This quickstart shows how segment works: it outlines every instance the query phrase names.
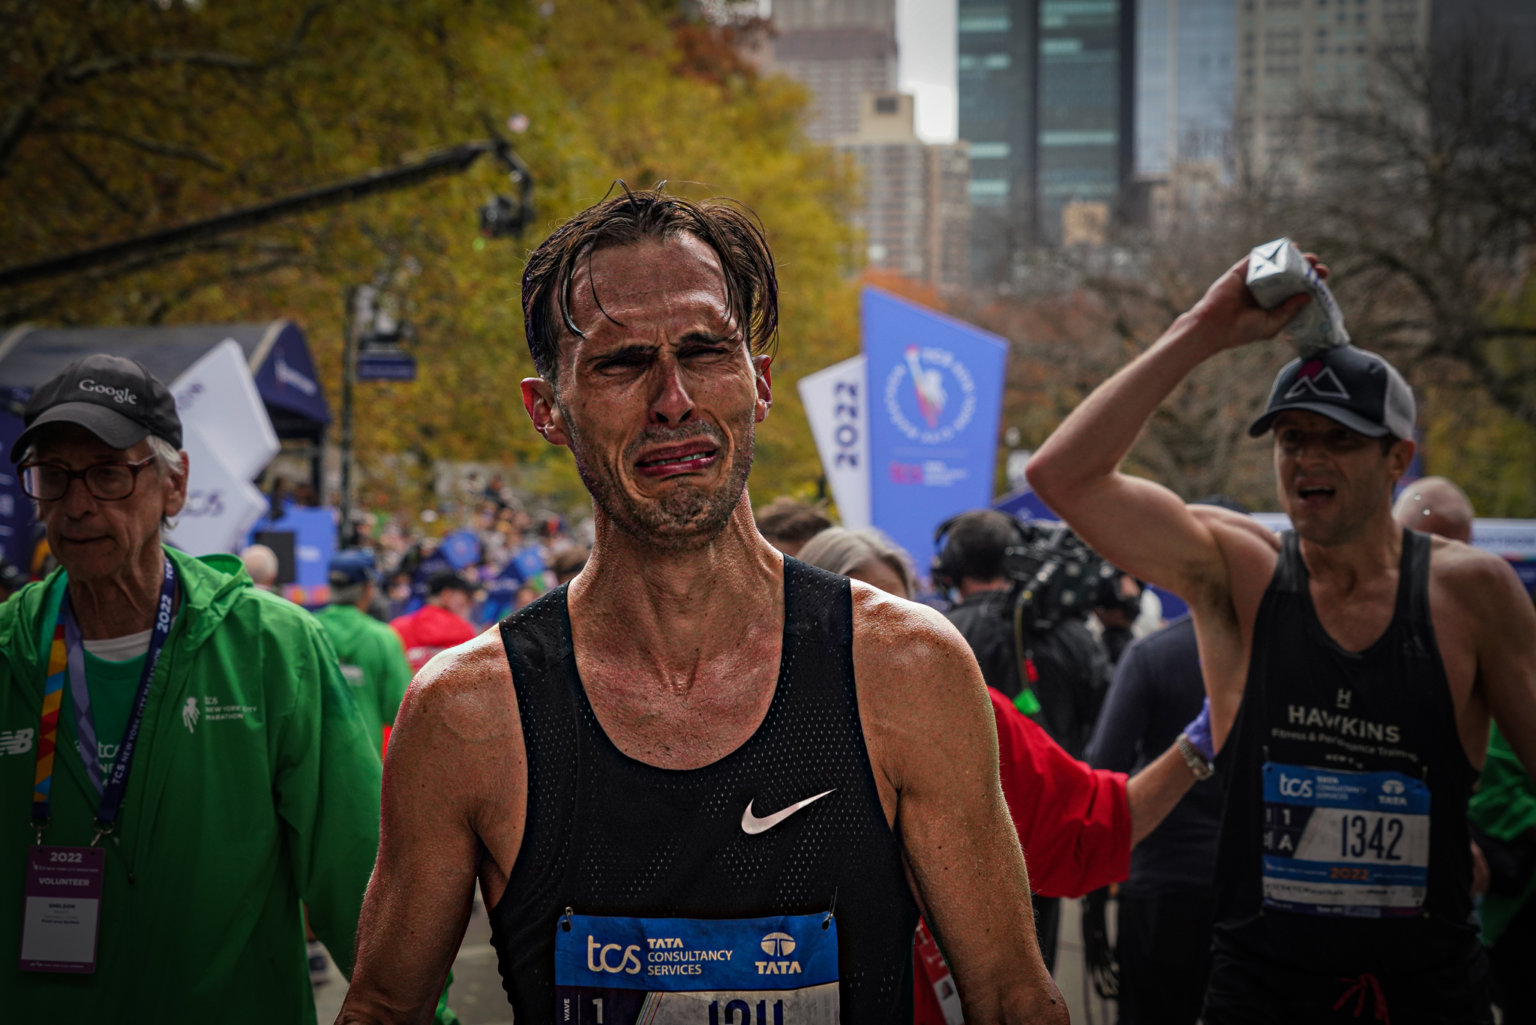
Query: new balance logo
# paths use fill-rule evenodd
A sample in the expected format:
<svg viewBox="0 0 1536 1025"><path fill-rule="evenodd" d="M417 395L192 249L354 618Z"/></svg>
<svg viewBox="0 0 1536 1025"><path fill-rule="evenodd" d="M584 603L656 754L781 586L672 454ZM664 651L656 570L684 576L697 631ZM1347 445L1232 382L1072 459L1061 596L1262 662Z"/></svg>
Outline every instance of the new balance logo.
<svg viewBox="0 0 1536 1025"><path fill-rule="evenodd" d="M1324 366L1319 360L1313 360L1303 366L1295 383L1282 398L1292 400L1309 393L1318 397L1348 401L1351 397L1331 368Z"/></svg>

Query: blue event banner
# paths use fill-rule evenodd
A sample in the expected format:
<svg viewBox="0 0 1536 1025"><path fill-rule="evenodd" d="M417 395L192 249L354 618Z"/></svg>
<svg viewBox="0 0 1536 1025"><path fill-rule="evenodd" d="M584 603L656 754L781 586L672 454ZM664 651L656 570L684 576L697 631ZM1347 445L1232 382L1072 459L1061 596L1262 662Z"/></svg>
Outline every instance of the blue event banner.
<svg viewBox="0 0 1536 1025"><path fill-rule="evenodd" d="M957 512L991 506L1007 344L1005 339L867 286L860 297L863 347L867 363L872 522L911 554L923 575L934 553L933 534L937 525Z"/></svg>

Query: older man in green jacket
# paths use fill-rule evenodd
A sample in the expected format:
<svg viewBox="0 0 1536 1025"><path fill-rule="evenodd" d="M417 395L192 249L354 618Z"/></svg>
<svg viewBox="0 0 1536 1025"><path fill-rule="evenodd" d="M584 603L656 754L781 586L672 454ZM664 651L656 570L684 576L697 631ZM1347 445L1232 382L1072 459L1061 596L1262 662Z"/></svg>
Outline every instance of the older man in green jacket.
<svg viewBox="0 0 1536 1025"><path fill-rule="evenodd" d="M185 502L187 464L174 402L162 384L134 361L96 355L77 362L32 393L24 431L11 453L63 569L0 605L0 822L0 999L7 1021L314 1022L299 903L345 973L350 971L358 908L376 852L380 762L341 677L335 653L314 620L301 609L255 589L234 557L191 558L161 545L160 528Z"/></svg>

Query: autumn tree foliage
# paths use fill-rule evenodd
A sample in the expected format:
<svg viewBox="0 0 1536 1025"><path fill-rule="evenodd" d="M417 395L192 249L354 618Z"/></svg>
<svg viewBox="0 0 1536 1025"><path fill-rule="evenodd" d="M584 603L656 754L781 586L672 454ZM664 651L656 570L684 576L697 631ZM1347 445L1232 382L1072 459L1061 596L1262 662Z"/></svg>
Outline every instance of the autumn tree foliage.
<svg viewBox="0 0 1536 1025"><path fill-rule="evenodd" d="M399 290L415 332L418 381L358 386L358 452L364 495L414 502L440 459L507 465L519 482L560 504L585 500L566 455L544 444L526 424L517 382L533 372L522 334L518 283L527 250L563 219L624 183L737 199L760 215L780 265L783 343L775 366L776 410L761 430L753 490L769 494L815 479L820 470L794 390L795 378L856 350L856 300L846 256L854 247L840 213L853 200L854 180L844 161L802 137L803 91L781 80L763 78L736 56L732 35L677 15L677 5L603 0L534 3L259 0L236 4L198 0L0 0L7 37L0 110L0 264L12 267L216 214L399 163L432 150L497 133L508 137L534 176L537 223L519 240L482 240L475 213L491 193L514 191L488 159L459 176L0 292L0 325L30 322L76 325L206 323L293 318L307 331L334 408L339 398L345 291L385 273Z"/></svg>

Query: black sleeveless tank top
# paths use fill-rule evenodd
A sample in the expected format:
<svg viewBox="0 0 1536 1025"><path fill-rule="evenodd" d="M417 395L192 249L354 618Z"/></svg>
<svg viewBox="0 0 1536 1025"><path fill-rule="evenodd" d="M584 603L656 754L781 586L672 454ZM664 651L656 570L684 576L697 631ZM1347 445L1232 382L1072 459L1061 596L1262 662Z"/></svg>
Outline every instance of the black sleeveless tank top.
<svg viewBox="0 0 1536 1025"><path fill-rule="evenodd" d="M769 709L755 733L736 750L702 769L670 770L633 760L618 750L597 721L577 673L565 587L560 587L502 621L501 630L513 675L527 754L529 802L521 848L504 896L488 914L499 967L518 1025L554 1022L553 935L567 907L581 914L720 919L834 911L838 924L841 1021L854 1024L882 1022L910 1024L912 1013L911 951L917 911L906 880L897 840L885 819L862 733L853 671L851 594L848 580L785 558L785 620L779 676ZM743 829L744 811L763 817L825 791L833 791L764 832L749 836Z"/></svg>
<svg viewBox="0 0 1536 1025"><path fill-rule="evenodd" d="M1405 529L1394 615L1384 633L1363 652L1346 652L1324 631L1313 604L1296 534L1288 532L1256 619L1246 691L1231 735L1217 761L1229 782L1219 843L1216 928L1218 954L1264 964L1276 979L1287 964L1337 976L1369 972L1409 980L1423 962L1423 979L1442 974L1448 959L1472 958L1478 943L1471 919L1468 799L1476 776L1459 739L1448 683L1434 635L1428 597L1431 538ZM1399 906L1386 914L1326 898L1371 874L1423 863L1423 844L1414 852L1413 832L1427 810L1427 873L1420 907ZM1320 887L1317 905L1276 900L1274 855L1290 855L1309 850L1320 873L1299 885ZM1340 781L1360 794L1328 809L1321 796L1345 794Z"/></svg>

